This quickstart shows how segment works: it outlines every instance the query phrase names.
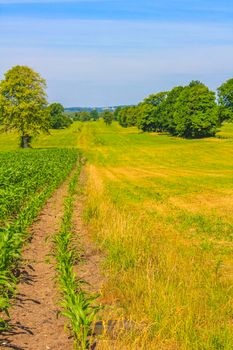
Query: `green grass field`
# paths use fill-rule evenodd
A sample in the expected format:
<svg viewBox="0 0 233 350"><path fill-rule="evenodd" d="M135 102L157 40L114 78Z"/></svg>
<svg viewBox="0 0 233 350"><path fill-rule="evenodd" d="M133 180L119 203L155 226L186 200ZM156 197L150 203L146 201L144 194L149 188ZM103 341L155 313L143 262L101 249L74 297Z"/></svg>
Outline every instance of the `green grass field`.
<svg viewBox="0 0 233 350"><path fill-rule="evenodd" d="M154 134L140 134L136 128L123 129L116 122L111 126L105 126L101 121L95 123L73 124L70 129L53 132L51 136L43 136L34 141L34 147L80 147L88 159L87 168L88 179L86 189L87 197L84 217L97 244L106 256L103 270L106 277L103 293L103 300L112 307L104 312L106 318L120 318L131 319L140 324L136 331L130 332L116 340L116 349L173 349L228 350L233 349L233 215L233 128L231 124L225 124L216 138L189 140ZM0 134L0 150L11 150L17 148L17 137L11 134L6 136ZM111 345L106 342L102 349L112 349Z"/></svg>
<svg viewBox="0 0 233 350"><path fill-rule="evenodd" d="M115 306L112 317L121 316L142 323L141 331L126 337L121 337L117 348L140 349L233 349L233 329L232 316L233 288L232 246L233 232L233 132L231 125L225 125L221 133L226 139L213 138L200 140L186 140L153 134L139 134L136 128L124 129L115 124L109 128L98 122L96 124L86 124L82 131L80 141L89 161L88 169L89 177L87 192L88 197L85 217L91 228L96 241L106 255L104 270L108 280L104 289L104 297L106 301Z"/></svg>
<svg viewBox="0 0 233 350"><path fill-rule="evenodd" d="M76 148L77 146L78 135L80 130L80 122L75 122L77 123L72 124L70 128L62 130L51 130L50 135L42 134L33 139L32 146L34 148ZM0 151L8 151L15 150L19 148L19 138L15 132L11 132L6 134L4 133L0 133Z"/></svg>

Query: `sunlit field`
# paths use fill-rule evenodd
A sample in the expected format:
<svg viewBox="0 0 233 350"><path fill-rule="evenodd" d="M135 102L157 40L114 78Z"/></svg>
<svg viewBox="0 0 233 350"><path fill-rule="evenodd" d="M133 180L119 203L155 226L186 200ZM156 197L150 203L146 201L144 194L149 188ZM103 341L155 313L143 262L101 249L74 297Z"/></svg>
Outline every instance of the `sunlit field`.
<svg viewBox="0 0 233 350"><path fill-rule="evenodd" d="M79 147L87 158L86 172L87 177L84 219L96 244L105 257L102 270L106 278L101 298L108 307L103 312L104 319L122 319L135 321L135 326L116 339L113 344L109 341L102 342L100 349L172 349L229 350L233 348L233 172L233 126L226 123L215 138L188 140L161 135L140 133L136 128L124 129L116 123L108 127L101 121L80 124L75 122L69 129L52 132L52 136L42 136L34 140L33 147L39 148L60 147ZM10 150L17 148L17 138L14 134L0 135L0 150Z"/></svg>
<svg viewBox="0 0 233 350"><path fill-rule="evenodd" d="M50 130L50 134L43 134L39 135L33 139L32 146L34 148L73 148L77 147L78 134L80 130L80 123L78 122L73 123L68 129L58 130ZM8 133L4 133L0 132L0 151L4 151L15 150L19 148L19 138L16 133L12 132Z"/></svg>
<svg viewBox="0 0 233 350"><path fill-rule="evenodd" d="M108 127L100 123L85 124L82 130L80 147L85 151L88 161L88 183L86 191L88 197L85 213L85 218L98 245L106 256L103 270L107 278L103 293L104 300L113 307L106 311L105 317L130 319L138 323L136 329L119 338L116 349L233 349L233 290L232 286L233 280L233 208L233 132L232 125L225 125L220 134L222 138L214 138L195 140L187 140L152 134L139 134L136 128L123 129L116 124ZM112 349L112 344L103 343L102 347Z"/></svg>

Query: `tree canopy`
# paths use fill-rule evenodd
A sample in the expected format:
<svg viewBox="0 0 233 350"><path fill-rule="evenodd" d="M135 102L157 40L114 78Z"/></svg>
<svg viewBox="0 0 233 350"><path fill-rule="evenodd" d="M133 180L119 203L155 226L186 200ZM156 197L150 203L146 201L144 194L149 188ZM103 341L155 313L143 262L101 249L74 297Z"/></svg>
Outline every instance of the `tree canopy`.
<svg viewBox="0 0 233 350"><path fill-rule="evenodd" d="M107 110L103 112L102 113L101 115L106 125L111 125L113 120L113 113L111 111Z"/></svg>
<svg viewBox="0 0 233 350"><path fill-rule="evenodd" d="M233 78L228 80L219 87L217 91L218 93L219 115L219 117L221 121L228 120L233 120Z"/></svg>
<svg viewBox="0 0 233 350"><path fill-rule="evenodd" d="M191 84L183 89L183 90L180 94L174 107L175 110L174 115L174 121L175 129L173 133L176 135L181 136L188 138L196 138L200 137L211 136L215 134L218 123L217 106L215 100L215 93L209 90L205 85L201 83Z"/></svg>
<svg viewBox="0 0 233 350"><path fill-rule="evenodd" d="M193 80L186 87L178 86L167 92L163 92L152 94L136 106L132 107L126 107L121 109L118 114L118 122L124 127L135 125L141 130L145 132L166 132L172 135L180 136L188 138L194 138L210 136L215 134L221 122L218 111L220 107L217 106L215 93L211 91L204 84L197 80ZM232 81L228 81L226 85L219 89L219 103L228 109L228 113L233 110L232 103L232 88L233 78Z"/></svg>
<svg viewBox="0 0 233 350"><path fill-rule="evenodd" d="M134 126L137 124L137 120L138 110L135 106L130 106L123 108L119 107L119 108L116 114L114 111L114 119L117 115L117 118L121 126L125 127L130 126Z"/></svg>
<svg viewBox="0 0 233 350"><path fill-rule="evenodd" d="M97 110L96 109L92 109L90 113L90 118L95 121L97 121L99 118L99 114Z"/></svg>
<svg viewBox="0 0 233 350"><path fill-rule="evenodd" d="M5 131L13 130L17 130L21 138L21 146L27 148L30 144L31 137L41 132L48 132L50 124L50 120L47 108L46 91L45 93L46 83L37 72L26 66L15 66L5 74L5 79L0 82L0 104L1 112L0 116L1 122Z"/></svg>
<svg viewBox="0 0 233 350"><path fill-rule="evenodd" d="M66 115L64 113L64 107L59 103L51 103L48 108L50 116L50 125L52 129L63 129L69 127L72 123L72 119Z"/></svg>

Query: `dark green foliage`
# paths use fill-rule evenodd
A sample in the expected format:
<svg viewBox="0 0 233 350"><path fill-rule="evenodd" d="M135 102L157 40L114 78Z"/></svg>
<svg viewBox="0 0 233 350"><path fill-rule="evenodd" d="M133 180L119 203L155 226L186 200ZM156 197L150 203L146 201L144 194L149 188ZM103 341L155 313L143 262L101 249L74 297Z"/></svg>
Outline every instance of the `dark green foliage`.
<svg viewBox="0 0 233 350"><path fill-rule="evenodd" d="M169 92L168 93L166 99L163 100L160 106L159 111L160 121L161 127L161 131L166 131L172 134L175 134L175 130L176 126L174 120L174 107L180 95L184 88L181 86L179 86L174 88Z"/></svg>
<svg viewBox="0 0 233 350"><path fill-rule="evenodd" d="M71 112L70 111L70 115L72 115L73 122L74 121L80 121L80 112L73 112L75 113Z"/></svg>
<svg viewBox="0 0 233 350"><path fill-rule="evenodd" d="M144 99L144 101L146 104L150 104L154 106L158 106L165 100L167 96L167 92L158 92L160 93L153 94L148 97Z"/></svg>
<svg viewBox="0 0 233 350"><path fill-rule="evenodd" d="M52 129L63 129L69 127L72 123L72 119L66 115L64 113L64 107L59 103L54 103L49 106L49 112L50 116L51 124L50 123Z"/></svg>
<svg viewBox="0 0 233 350"><path fill-rule="evenodd" d="M113 117L114 115L114 120L118 120L119 113L122 109L124 107L119 106L115 109L114 113Z"/></svg>
<svg viewBox="0 0 233 350"><path fill-rule="evenodd" d="M201 85L203 83L201 81L197 80L192 80L189 84L188 86L191 87L193 87L197 85Z"/></svg>
<svg viewBox="0 0 233 350"><path fill-rule="evenodd" d="M177 86L170 91L153 94L146 98L137 106L124 108L119 111L118 116L119 124L125 127L137 125L140 130L150 132L167 132L173 135L189 138L195 138L211 136L215 135L217 128L220 124L218 116L218 111L215 99L215 93L211 91L203 84L199 81L193 79L187 87ZM227 101L228 110L232 108L232 95L228 94L224 101ZM228 82L227 91L231 90L231 86L232 82ZM219 90L219 95L224 89Z"/></svg>
<svg viewBox="0 0 233 350"><path fill-rule="evenodd" d="M191 84L183 89L183 90L180 94L174 107L174 121L175 129L171 132L176 135L188 138L194 138L210 136L214 135L216 133L218 124L217 107L215 100L215 96L214 92L210 91L204 84L195 82L197 83Z"/></svg>
<svg viewBox="0 0 233 350"><path fill-rule="evenodd" d="M233 79L229 79L219 87L217 91L218 93L219 114L220 123L221 122L225 120L233 120Z"/></svg>
<svg viewBox="0 0 233 350"><path fill-rule="evenodd" d="M97 121L99 118L99 114L97 110L95 109L94 109L90 112L90 116L92 120Z"/></svg>
<svg viewBox="0 0 233 350"><path fill-rule="evenodd" d="M145 132L145 131L149 132L153 132L157 130L157 123L156 114L157 108L151 104L143 103L139 105L137 109L137 124L138 128Z"/></svg>
<svg viewBox="0 0 233 350"><path fill-rule="evenodd" d="M75 121L79 121L83 122L90 121L92 117L91 118L91 113L86 111L82 111L80 112L75 112L73 119Z"/></svg>
<svg viewBox="0 0 233 350"><path fill-rule="evenodd" d="M101 117L102 117L106 125L111 125L113 120L113 112L112 112L108 110L105 111L101 113Z"/></svg>
<svg viewBox="0 0 233 350"><path fill-rule="evenodd" d="M164 130L163 129L163 123L162 116L160 110L162 103L166 100L167 94L167 92L161 92L159 93L150 95L148 98L145 98L143 103L138 106L138 111L137 124L140 130L151 132L160 131Z"/></svg>
<svg viewBox="0 0 233 350"><path fill-rule="evenodd" d="M57 116L52 119L51 126L52 129L63 129L69 127L72 123L72 119L65 115L59 115L61 116Z"/></svg>
<svg viewBox="0 0 233 350"><path fill-rule="evenodd" d="M50 104L49 108L50 116L53 117L60 115L64 113L64 107L59 103L53 103L51 104Z"/></svg>
<svg viewBox="0 0 233 350"><path fill-rule="evenodd" d="M124 127L133 126L137 125L137 116L138 110L136 106L131 106L127 107L121 108L118 110L117 117L120 125ZM116 112L115 110L114 114L115 116L115 112Z"/></svg>

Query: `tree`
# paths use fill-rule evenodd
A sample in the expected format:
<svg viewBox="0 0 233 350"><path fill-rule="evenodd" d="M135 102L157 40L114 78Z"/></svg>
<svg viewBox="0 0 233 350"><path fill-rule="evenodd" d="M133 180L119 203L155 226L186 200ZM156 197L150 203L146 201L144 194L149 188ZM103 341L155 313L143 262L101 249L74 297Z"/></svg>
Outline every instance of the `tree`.
<svg viewBox="0 0 233 350"><path fill-rule="evenodd" d="M117 116L119 124L123 127L127 127L129 126L128 123L128 117L127 119L128 114L128 110L125 106L124 108L120 108L122 109L118 111Z"/></svg>
<svg viewBox="0 0 233 350"><path fill-rule="evenodd" d="M48 108L50 116L51 122L50 120L50 125L52 129L63 129L69 127L72 123L72 122L71 118L65 115L64 114L64 107L59 103L52 103Z"/></svg>
<svg viewBox="0 0 233 350"><path fill-rule="evenodd" d="M143 103L139 104L137 112L138 116L137 118L137 122L138 128L144 131L153 132L158 131L162 131L161 124L160 106L167 96L167 92L161 92L159 93L153 94L146 98L145 98Z"/></svg>
<svg viewBox="0 0 233 350"><path fill-rule="evenodd" d="M53 117L60 115L62 115L64 112L64 107L59 103L53 103L49 105L49 108L50 116Z"/></svg>
<svg viewBox="0 0 233 350"><path fill-rule="evenodd" d="M80 121L83 122L90 121L91 117L90 112L86 111L81 111L80 114Z"/></svg>
<svg viewBox="0 0 233 350"><path fill-rule="evenodd" d="M175 105L183 89L182 85L177 87L174 87L172 90L167 93L167 97L161 103L159 107L159 111L158 111L160 122L160 127L161 131L165 131L170 133L173 134L175 133L175 128L174 117Z"/></svg>
<svg viewBox="0 0 233 350"><path fill-rule="evenodd" d="M90 113L91 120L92 118L95 122L96 121L99 119L99 114L97 110L96 109L92 109Z"/></svg>
<svg viewBox="0 0 233 350"><path fill-rule="evenodd" d="M137 123L137 107L135 106L130 106L122 108L121 108L118 113L118 120L120 125L124 127L135 126Z"/></svg>
<svg viewBox="0 0 233 350"><path fill-rule="evenodd" d="M145 132L153 132L157 130L157 123L155 115L156 113L156 108L154 105L145 103L142 103L138 105L137 110L138 117L137 118L137 124L138 128Z"/></svg>
<svg viewBox="0 0 233 350"><path fill-rule="evenodd" d="M225 120L233 120L233 79L229 79L224 83L217 89L218 95L219 115L220 122L222 122Z"/></svg>
<svg viewBox="0 0 233 350"><path fill-rule="evenodd" d="M167 96L167 92L160 92L158 93L149 95L148 97L144 99L144 101L146 104L150 104L154 106L159 106Z"/></svg>
<svg viewBox="0 0 233 350"><path fill-rule="evenodd" d="M119 106L114 110L114 120L118 120L118 117L119 113L123 107Z"/></svg>
<svg viewBox="0 0 233 350"><path fill-rule="evenodd" d="M111 125L113 120L113 113L107 110L103 112L102 111L102 116L104 121L106 125Z"/></svg>
<svg viewBox="0 0 233 350"><path fill-rule="evenodd" d="M174 120L175 128L173 134L184 137L189 138L196 138L200 137L211 136L215 134L218 125L217 106L215 100L215 93L209 90L204 84L200 83L196 83L185 87L179 96L175 105Z"/></svg>
<svg viewBox="0 0 233 350"><path fill-rule="evenodd" d="M37 72L26 66L15 66L5 74L5 79L0 82L0 93L1 123L4 127L4 131L15 130L19 133L21 140L21 147L26 148L30 146L31 138L40 132L48 132L50 124L49 113L48 115L47 107L46 92L45 94L46 83Z"/></svg>
<svg viewBox="0 0 233 350"><path fill-rule="evenodd" d="M197 85L203 85L201 81L197 80L192 80L189 84L188 86L191 87L193 87Z"/></svg>

